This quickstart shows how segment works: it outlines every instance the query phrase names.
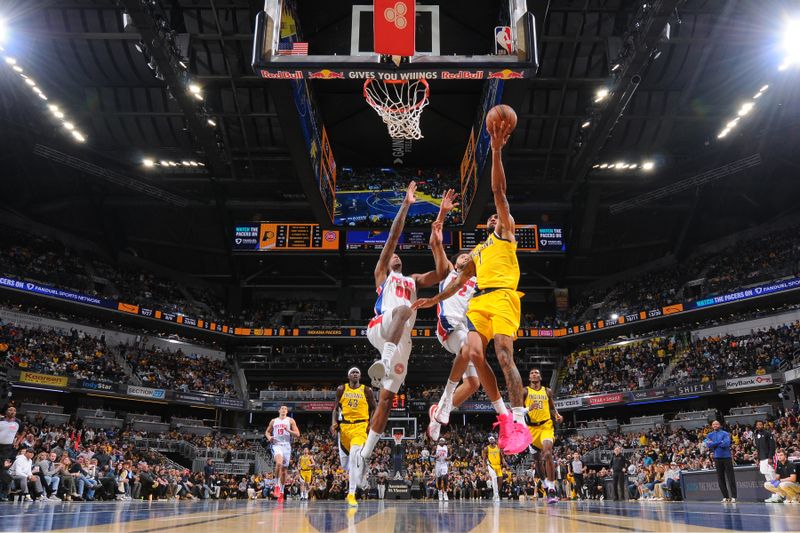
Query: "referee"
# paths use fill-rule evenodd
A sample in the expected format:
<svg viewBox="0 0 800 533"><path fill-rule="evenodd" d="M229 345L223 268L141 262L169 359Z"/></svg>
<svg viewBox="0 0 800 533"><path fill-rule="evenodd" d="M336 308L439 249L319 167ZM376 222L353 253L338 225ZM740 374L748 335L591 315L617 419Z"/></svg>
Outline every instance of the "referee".
<svg viewBox="0 0 800 533"><path fill-rule="evenodd" d="M6 410L6 414L4 418L0 419L0 462L4 459L9 459L14 460L17 454L16 449L19 440L17 436L21 427L20 423L15 417L17 409L13 406L8 406Z"/></svg>

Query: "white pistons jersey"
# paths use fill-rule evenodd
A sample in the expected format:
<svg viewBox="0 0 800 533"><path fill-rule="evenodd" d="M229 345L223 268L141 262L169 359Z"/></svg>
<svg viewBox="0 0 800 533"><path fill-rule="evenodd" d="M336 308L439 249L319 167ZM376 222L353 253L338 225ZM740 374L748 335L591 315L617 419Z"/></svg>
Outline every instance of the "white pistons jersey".
<svg viewBox="0 0 800 533"><path fill-rule="evenodd" d="M379 316L400 306L411 306L417 297L415 280L411 277L405 276L401 273L391 272L387 277L383 284L376 290L378 294L374 310L375 316ZM408 323L413 324L415 316L415 312Z"/></svg>
<svg viewBox="0 0 800 533"><path fill-rule="evenodd" d="M466 324L466 318L469 302L476 292L477 282L477 278L473 276L451 297L437 304L438 323L437 328L440 332L448 333L454 330L458 324ZM452 270L445 279L441 281L439 286L440 292L444 289L457 278L459 274L456 270Z"/></svg>
<svg viewBox="0 0 800 533"><path fill-rule="evenodd" d="M448 454L448 450L447 446L437 445L435 456L437 466L446 466L447 462Z"/></svg>
<svg viewBox="0 0 800 533"><path fill-rule="evenodd" d="M291 423L289 417L282 419L276 418L273 423L273 436L272 445L287 445L291 444L291 432L290 434Z"/></svg>

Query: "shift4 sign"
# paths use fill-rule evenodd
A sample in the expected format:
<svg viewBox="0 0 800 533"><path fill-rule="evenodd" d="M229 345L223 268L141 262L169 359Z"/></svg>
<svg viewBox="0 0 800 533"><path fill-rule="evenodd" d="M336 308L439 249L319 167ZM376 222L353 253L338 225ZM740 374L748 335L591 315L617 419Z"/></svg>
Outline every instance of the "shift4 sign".
<svg viewBox="0 0 800 533"><path fill-rule="evenodd" d="M235 228L235 232L233 246L234 250L258 250L259 226L257 225L237 225Z"/></svg>

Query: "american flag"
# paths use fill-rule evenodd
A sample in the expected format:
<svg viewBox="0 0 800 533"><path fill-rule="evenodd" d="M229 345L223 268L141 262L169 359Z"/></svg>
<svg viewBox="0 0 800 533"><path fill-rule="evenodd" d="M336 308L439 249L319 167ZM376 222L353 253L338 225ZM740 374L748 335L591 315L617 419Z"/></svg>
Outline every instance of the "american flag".
<svg viewBox="0 0 800 533"><path fill-rule="evenodd" d="M278 55L308 55L308 42L286 42L284 43L279 43Z"/></svg>

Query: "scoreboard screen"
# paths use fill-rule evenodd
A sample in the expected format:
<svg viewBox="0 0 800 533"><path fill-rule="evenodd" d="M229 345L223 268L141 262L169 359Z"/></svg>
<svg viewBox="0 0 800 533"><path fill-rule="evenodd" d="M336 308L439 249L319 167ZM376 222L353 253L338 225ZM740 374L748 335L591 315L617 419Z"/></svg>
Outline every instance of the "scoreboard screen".
<svg viewBox="0 0 800 533"><path fill-rule="evenodd" d="M262 223L239 224L235 226L234 233L233 250L238 251L337 251L339 247L339 231L322 229L318 224L280 223L260 222Z"/></svg>
<svg viewBox="0 0 800 533"><path fill-rule="evenodd" d="M390 231L382 230L356 230L354 231L348 230L346 236L346 250L383 250ZM429 246L430 232L422 231L402 232L397 247L398 251L428 250ZM449 247L452 243L452 236L451 232L443 231L443 247Z"/></svg>
<svg viewBox="0 0 800 533"><path fill-rule="evenodd" d="M565 248L562 227L540 227L536 225L521 225L517 224L516 229L517 250L523 252L564 252ZM474 231L460 231L460 250L470 250L487 239L489 233L485 225L478 225Z"/></svg>

